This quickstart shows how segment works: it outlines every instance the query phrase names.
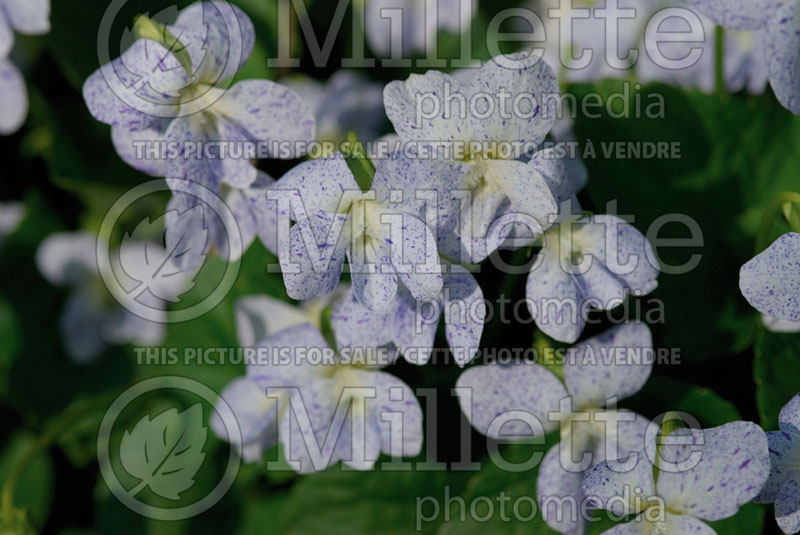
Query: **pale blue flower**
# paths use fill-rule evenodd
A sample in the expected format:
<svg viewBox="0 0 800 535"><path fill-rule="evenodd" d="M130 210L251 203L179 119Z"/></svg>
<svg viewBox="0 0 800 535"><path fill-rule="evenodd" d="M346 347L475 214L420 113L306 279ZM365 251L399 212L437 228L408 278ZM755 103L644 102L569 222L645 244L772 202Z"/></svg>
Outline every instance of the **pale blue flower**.
<svg viewBox="0 0 800 535"><path fill-rule="evenodd" d="M737 421L709 429L678 429L662 440L658 455L660 471L655 481L652 460L656 458L655 442L647 444L648 456L640 455L634 468L629 463L604 461L590 470L583 482L583 492L595 506L606 509L619 516L636 515L633 520L605 531L603 535L619 535L637 533L664 533L714 535L715 531L707 523L735 516L741 506L751 501L758 494L769 474L769 454L766 434L756 425L750 422Z"/></svg>
<svg viewBox="0 0 800 535"><path fill-rule="evenodd" d="M486 308L482 292L474 276L461 266L445 264L442 293L431 300L417 301L405 287L400 287L392 302L382 310L375 312L364 307L355 297L352 291L334 305L331 314L331 323L340 347L368 347L393 344L407 361L420 365L427 363L431 356L439 319L444 311L446 338L454 359L459 366L463 366L473 359L478 350L486 313Z"/></svg>
<svg viewBox="0 0 800 535"><path fill-rule="evenodd" d="M5 202L0 204L0 245L1 247L6 237L12 234L19 226L25 217L26 211L25 207L22 203L14 202Z"/></svg>
<svg viewBox="0 0 800 535"><path fill-rule="evenodd" d="M247 250L257 237L268 251L277 254L280 240L278 220L280 216L278 203L267 198L267 190L277 182L262 170L256 170L256 180L247 186L239 188L220 183L219 197L209 189L189 180L180 180L180 191L174 191L167 206L165 223L166 231L166 244L169 249L190 249L194 254L181 255L174 260L178 265L192 271L198 270L212 247L220 257L230 262L237 261ZM172 187L179 183L175 180Z"/></svg>
<svg viewBox="0 0 800 535"><path fill-rule="evenodd" d="M314 118L308 106L290 89L266 80L243 80L226 89L218 86L236 73L249 57L254 44L254 30L251 21L239 8L228 3L214 0L194 4L181 11L175 23L166 27L185 48L191 58L191 71L187 72L176 55L157 42L147 39L138 39L118 58L102 66L85 81L83 92L87 106L96 119L112 126L112 139L119 154L127 163L144 172L157 176L193 180L216 192L222 182L242 189L256 180L256 171L249 161L255 157L293 157L304 153L295 144L314 140ZM281 153L268 144L274 141L286 142L286 153ZM176 154L165 157L157 149L164 146L176 149ZM259 150L256 154L246 151L247 147ZM199 145L209 150L192 150ZM156 151L152 156L143 147Z"/></svg>
<svg viewBox="0 0 800 535"><path fill-rule="evenodd" d="M739 286L742 293L749 303L758 311L774 318L794 323L800 322L800 233L787 233L780 237L765 250L741 267L739 279Z"/></svg>
<svg viewBox="0 0 800 535"><path fill-rule="evenodd" d="M779 527L788 535L800 532L800 394L782 408L779 418L779 424L780 430L767 433L770 457L770 474L759 496L754 499L755 503L775 504L775 514Z"/></svg>
<svg viewBox="0 0 800 535"><path fill-rule="evenodd" d="M763 61L766 65L771 86L781 104L795 114L800 114L800 18L797 13L800 8L795 0L690 0L692 4L717 23L726 28L733 30L757 31L757 38L762 41Z"/></svg>
<svg viewBox="0 0 800 535"><path fill-rule="evenodd" d="M628 294L645 295L657 288L658 263L650 243L637 229L620 218L612 215L598 215L571 219L547 231L538 259L532 266L526 285L527 304L538 327L550 337L563 342L572 343L578 339L586 323L586 315L590 309L610 310L622 304Z"/></svg>
<svg viewBox="0 0 800 535"><path fill-rule="evenodd" d="M544 140L556 119L559 96L558 84L552 69L537 57L514 54L507 56L499 56L484 64L467 83L451 75L431 70L423 75L411 75L408 80L391 82L384 90L385 111L403 142L421 149L450 150L452 159L458 150L465 152L460 159L469 162L469 167L449 188L442 191L442 197L452 197L455 191L469 194L465 200L450 204L457 213L440 219L438 226L439 248L445 256L459 262L480 262L501 244L515 226L507 225L488 240L490 225L507 212L521 214L535 220L534 237L549 226L557 211L556 202L547 179L537 168L519 160L524 156L530 156ZM434 117L428 117L439 105L439 113ZM567 178L559 175L556 180L561 183ZM484 116L487 109L494 109L494 113Z"/></svg>
<svg viewBox="0 0 800 535"><path fill-rule="evenodd" d="M306 76L292 75L281 79L281 83L296 92L305 103L309 105L316 119L317 141L331 141L338 143L345 141L349 132L354 132L360 141L371 141L379 138L379 130L386 119L383 104L383 85L366 79L352 70L339 69L324 83Z"/></svg>
<svg viewBox="0 0 800 535"><path fill-rule="evenodd" d="M148 307L150 318L144 319L132 313L115 300L103 284L97 261L97 237L86 232L54 233L43 241L37 250L36 261L38 269L51 284L70 288L70 293L61 316L60 328L63 341L69 356L78 363L88 363L101 355L108 345L131 343L147 346L157 345L165 338L166 307L165 301L174 300L186 283L179 269L170 266L164 269L175 273L168 283L164 280L155 281L137 300ZM147 266L142 262L161 258L166 259L166 252L156 244L125 241L119 251L117 269L111 268L119 277L123 269L127 276L145 281Z"/></svg>
<svg viewBox="0 0 800 535"><path fill-rule="evenodd" d="M50 0L0 0L0 134L5 135L13 133L18 130L24 121L28 110L28 99L24 79L16 65L8 58L14 43L14 31L29 35L42 35L50 32Z"/></svg>
<svg viewBox="0 0 800 535"><path fill-rule="evenodd" d="M421 185L457 174L460 165L428 167L428 162L397 156L379 161L370 191L362 192L342 155L337 153L331 157L305 162L297 166L281 179L275 190L286 190L299 198L301 206L292 206L293 216L297 221L281 245L280 262L288 295L296 299L305 299L332 292L337 285L347 256L355 295L362 304L372 310L381 309L389 303L397 291L398 282L402 283L417 300L438 296L442 286L441 267L434 234L420 217L421 203L416 196Z"/></svg>
<svg viewBox="0 0 800 535"><path fill-rule="evenodd" d="M550 527L562 533L582 535L587 526L579 511L572 509L566 498L573 497L579 506L583 501L581 483L587 470L607 459L621 459L644 449L644 438L648 420L634 413L606 409L606 405L628 397L639 391L648 379L653 366L652 337L645 324L624 324L569 349L563 362L563 383L550 371L538 364L520 363L508 366L495 364L470 368L459 377L456 387L463 412L478 431L494 439L529 436L537 432L519 418L513 418L498 428L497 421L513 411L520 411L537 418L545 434L561 428L561 442L550 449L541 464L536 487L543 517ZM578 465L583 454L592 455L587 464ZM554 509L549 498L558 498L559 510ZM610 443L617 451L606 451Z"/></svg>
<svg viewBox="0 0 800 535"><path fill-rule="evenodd" d="M243 457L250 461L260 460L263 450L281 442L286 459L298 472L305 473L322 470L340 461L356 469L371 469L381 452L395 456L413 456L419 453L422 443L422 411L410 388L397 378L379 369L380 364L355 365L330 348L318 330L308 323L290 327L268 337L257 344L265 356L280 351L284 355L280 360L256 359L248 363L246 378L237 379L226 387L222 395L234 411L243 436ZM302 358L309 349L330 356L330 361L318 362ZM225 436L221 422L217 419L211 421L217 435ZM345 410L341 419L336 417L337 411ZM367 389L356 393L352 389Z"/></svg>
<svg viewBox="0 0 800 535"><path fill-rule="evenodd" d="M414 52L424 52L432 49L436 45L437 31L441 30L452 33L468 32L472 23L471 17L467 18L467 13L462 14L460 8L461 0L367 0L366 4L364 24L368 43L373 52L380 57L396 56L400 53L402 58L410 58ZM477 11L478 0L472 0L470 15L474 16ZM426 3L437 8L436 15L426 13ZM401 32L396 33L393 28L402 21ZM435 23L431 24L430 19L435 16Z"/></svg>

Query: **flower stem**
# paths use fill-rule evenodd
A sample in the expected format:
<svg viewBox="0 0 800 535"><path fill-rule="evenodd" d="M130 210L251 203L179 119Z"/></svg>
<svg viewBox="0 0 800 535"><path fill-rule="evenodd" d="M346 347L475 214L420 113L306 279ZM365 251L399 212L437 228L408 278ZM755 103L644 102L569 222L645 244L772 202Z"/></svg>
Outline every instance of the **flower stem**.
<svg viewBox="0 0 800 535"><path fill-rule="evenodd" d="M715 92L719 95L724 95L726 92L724 65L725 45L725 29L721 26L717 25L715 29L715 61L714 65L715 87Z"/></svg>

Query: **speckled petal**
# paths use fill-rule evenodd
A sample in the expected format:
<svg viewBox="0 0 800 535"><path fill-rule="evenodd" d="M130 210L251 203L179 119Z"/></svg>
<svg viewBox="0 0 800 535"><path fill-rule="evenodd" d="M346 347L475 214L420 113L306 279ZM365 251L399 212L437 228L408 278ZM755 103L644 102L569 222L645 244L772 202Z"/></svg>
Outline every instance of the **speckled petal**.
<svg viewBox="0 0 800 535"><path fill-rule="evenodd" d="M793 430L800 432L800 393L798 395L791 399L782 409L779 416L779 421L781 429L786 431Z"/></svg>
<svg viewBox="0 0 800 535"><path fill-rule="evenodd" d="M658 480L658 491L670 508L704 520L713 521L733 516L741 506L756 497L767 479L769 472L769 454L766 434L756 425L749 422L738 421L705 430L695 430L681 429L674 431L670 437L692 439L693 444L686 446L668 443L661 446L661 455L665 463ZM678 464L689 461L691 455L699 451L703 455L694 467L675 473L676 468L687 468Z"/></svg>
<svg viewBox="0 0 800 535"><path fill-rule="evenodd" d="M592 255L592 264L587 273L582 276L587 285L587 296L598 297L607 307L620 304L615 300L622 297L621 291L638 292L639 295L647 295L657 287L658 263L652 247L643 234L634 227L620 218L612 215L593 216L586 224L574 226L573 242L584 255Z"/></svg>
<svg viewBox="0 0 800 535"><path fill-rule="evenodd" d="M764 27L769 17L773 15L782 0L690 0L691 4L704 14L723 27L735 30L756 30Z"/></svg>
<svg viewBox="0 0 800 535"><path fill-rule="evenodd" d="M181 90L187 86L189 82L185 72L171 53L161 45L151 40L139 39L118 58L106 64L89 76L83 87L83 96L92 116L99 121L114 126L119 126L131 129L140 129L149 127L154 119L171 117L177 114Z"/></svg>
<svg viewBox="0 0 800 535"><path fill-rule="evenodd" d="M337 213L340 203L345 202L347 196L359 195L361 192L352 173L342 155L338 152L329 157L310 160L299 164L286 173L273 187L277 190L289 190L298 192L302 201L306 217L311 217L320 212L328 214ZM296 221L301 216L296 212L293 217Z"/></svg>
<svg viewBox="0 0 800 535"><path fill-rule="evenodd" d="M386 454L394 453L404 457L413 457L421 452L423 438L422 411L418 401L410 387L396 377L383 371L365 370L349 370L348 374L353 376L358 385L374 387L375 397L367 399L368 417L372 427L379 430L380 438L380 451ZM400 421L392 424L391 420L399 417Z"/></svg>
<svg viewBox="0 0 800 535"><path fill-rule="evenodd" d="M213 111L222 115L252 140L266 143L271 157L286 158L296 158L305 154L305 150L296 142L309 143L315 139L315 119L310 109L293 90L279 84L266 80L244 80L231 87L213 107ZM283 144L279 150L272 150L269 144L274 142Z"/></svg>
<svg viewBox="0 0 800 535"><path fill-rule="evenodd" d="M789 479L800 476L800 431L795 427L785 426L784 430L767 432L770 457L770 471L769 476L760 493L753 501L757 503L770 504L775 502L782 487Z"/></svg>
<svg viewBox="0 0 800 535"><path fill-rule="evenodd" d="M468 92L470 99L475 99L475 111L481 111L485 109L480 103L490 99L497 108L487 119L476 113L469 121L473 135L472 140L480 141L540 144L555 123L560 97L558 82L553 71L545 61L534 57L526 57L530 52L521 52L505 56L499 56L484 64L469 84ZM496 96L502 93L506 94L505 103ZM519 95L530 95L532 99L522 99Z"/></svg>
<svg viewBox="0 0 800 535"><path fill-rule="evenodd" d="M782 105L796 115L800 113L800 17L798 17L798 6L796 2L787 2L780 7L776 16L770 18L763 36L764 40L764 52L768 67L770 83L778 99Z"/></svg>
<svg viewBox="0 0 800 535"><path fill-rule="evenodd" d="M8 59L2 58L0 62L0 135L7 135L17 131L24 122L28 111L28 102L27 91L23 77L15 65Z"/></svg>
<svg viewBox="0 0 800 535"><path fill-rule="evenodd" d="M167 250L172 251L173 260L177 266L195 273L203 264L213 242L214 228L222 225L208 204L191 194L175 192L168 203L165 216L165 243Z"/></svg>
<svg viewBox="0 0 800 535"><path fill-rule="evenodd" d="M210 425L216 436L223 440L229 439L225 424L232 425L238 425L241 435L243 449L248 447L257 446L258 451L262 452L277 443L277 404L275 398L267 398L265 391L258 387L256 383L246 377L239 377L228 383L219 395L229 406L235 417L235 422L224 422L217 409L211 414Z"/></svg>
<svg viewBox="0 0 800 535"><path fill-rule="evenodd" d="M559 445L555 445L547 453L539 468L536 484L536 492L543 520L553 529L560 533L567 533L577 535L582 535L585 531L587 522L581 516L580 506L583 502L584 498L582 487L584 472L580 471L572 472L566 470L561 466ZM574 498L574 503L569 498ZM577 503L577 508L572 506Z"/></svg>
<svg viewBox="0 0 800 535"><path fill-rule="evenodd" d="M778 495L775 504L775 513L777 522L782 531L788 535L794 534L800 532L800 484L797 479L792 479L785 484Z"/></svg>
<svg viewBox="0 0 800 535"><path fill-rule="evenodd" d="M571 180L567 172L566 155L562 154L555 148L548 148L535 153L528 164L532 168L544 179L556 203L570 198L583 186L578 182Z"/></svg>
<svg viewBox="0 0 800 535"><path fill-rule="evenodd" d="M557 377L541 366L528 364L520 364L504 366L494 364L469 368L460 375L456 383L457 388L471 390L472 404L468 404L469 397L463 393L458 394L461 408L475 429L486 435L493 420L502 414L512 411L521 411L539 420L545 431L553 431L559 424L548 416L549 412L558 411L560 401L568 395L563 385ZM488 436L495 438L531 437L532 429L526 422L518 420L510 420L500 429Z"/></svg>
<svg viewBox="0 0 800 535"><path fill-rule="evenodd" d="M583 296L581 289L577 284L578 279L565 273L559 264L556 236L548 235L546 245L542 252L545 256L538 265L533 265L526 284L526 296L529 308L538 328L551 337L561 342L574 343L579 337L585 325L585 320L579 309Z"/></svg>
<svg viewBox="0 0 800 535"><path fill-rule="evenodd" d="M443 284L439 257L435 236L422 220L408 214L401 214L402 220L402 226L399 230L399 237L393 231L390 238L391 264L394 268L400 281L405 285L416 299L422 299L436 297L440 293Z"/></svg>
<svg viewBox="0 0 800 535"><path fill-rule="evenodd" d="M413 74L405 81L392 81L384 88L384 102L386 113L402 140L406 142L435 143L470 140L469 121L463 117L469 111L464 109L468 97L467 88L451 75L431 70L422 75ZM445 95L452 96L452 100L448 103L445 99ZM445 116L445 108L449 113Z"/></svg>
<svg viewBox="0 0 800 535"><path fill-rule="evenodd" d="M641 512L641 507L646 500L655 496L655 490L652 465L643 454L634 468L624 467L618 462L606 461L600 463L588 471L583 481L582 488L590 503L599 508L606 509L617 515L627 515ZM637 494L641 499L636 499Z"/></svg>
<svg viewBox="0 0 800 535"><path fill-rule="evenodd" d="M355 245L350 247L347 252L354 294L359 301L368 309L375 311L384 309L397 293L398 275L394 272L390 257L390 245L378 238L371 239L362 237L357 240Z"/></svg>
<svg viewBox="0 0 800 535"><path fill-rule="evenodd" d="M546 181L534 166L528 165L518 161L492 160L487 163L487 178L491 177L504 193L511 203L510 210L533 218L540 224L542 229L548 228L557 211L556 202Z"/></svg>
<svg viewBox="0 0 800 535"><path fill-rule="evenodd" d="M220 144L213 147L214 158L209 161L214 173L219 179L235 188L245 188L252 184L257 175L257 169L251 164L251 159L255 154L254 147L249 141L247 135L229 121L223 118L219 118L216 122L216 140Z"/></svg>
<svg viewBox="0 0 800 535"><path fill-rule="evenodd" d="M760 312L775 317L795 322L800 321L800 233L787 233L776 240L764 251L741 267L739 282L740 290L749 303Z"/></svg>
<svg viewBox="0 0 800 535"><path fill-rule="evenodd" d="M329 223L327 237L321 238L312 230L313 226L306 220L300 221L290 229L289 236L282 244L279 256L281 268L288 295L295 299L307 299L332 292L338 283L341 275L348 243L348 238L336 230L344 225L344 216L338 214L332 217L325 214L318 214L317 220L325 219Z"/></svg>
<svg viewBox="0 0 800 535"><path fill-rule="evenodd" d="M369 310L359 302L351 288L343 299L338 300L332 307L330 319L335 335L338 348L372 347L388 344L394 341L395 335L395 324L390 321L391 314L399 304L396 297L385 309L377 312Z"/></svg>
<svg viewBox="0 0 800 535"><path fill-rule="evenodd" d="M169 29L187 49L192 59L193 73L198 80L211 85L216 85L236 74L248 59L254 46L255 34L252 22L240 8L228 2L213 0L192 4L181 11L174 25L170 25Z"/></svg>
<svg viewBox="0 0 800 535"><path fill-rule="evenodd" d="M241 347L254 347L260 341L287 328L303 324L309 320L308 316L303 309L279 299L264 295L252 295L237 299L234 309L238 342Z"/></svg>
<svg viewBox="0 0 800 535"><path fill-rule="evenodd" d="M460 265L447 265L449 272L444 275L443 304L445 316L445 331L447 340L457 364L463 367L475 357L479 348L486 315L486 306L482 290L472 274Z"/></svg>
<svg viewBox="0 0 800 535"><path fill-rule="evenodd" d="M166 138L166 132L170 122L170 119L154 119L148 127L138 130L132 130L123 126L112 127L111 132L112 141L118 155L129 165L139 171L150 175L159 177L165 175L166 159L159 151Z"/></svg>
<svg viewBox="0 0 800 535"><path fill-rule="evenodd" d="M247 376L263 389L269 388L292 387L303 388L316 378L326 376L332 368L317 360L313 361L306 355L310 350L319 351L332 351L317 328L308 323L302 323L282 330L258 342L259 352L254 359L247 361Z"/></svg>
<svg viewBox="0 0 800 535"><path fill-rule="evenodd" d="M653 366L652 337L648 327L641 323L630 323L615 327L574 347L564 365L564 379L568 390L579 407L603 407L610 398L624 399L638 392L649 378Z"/></svg>

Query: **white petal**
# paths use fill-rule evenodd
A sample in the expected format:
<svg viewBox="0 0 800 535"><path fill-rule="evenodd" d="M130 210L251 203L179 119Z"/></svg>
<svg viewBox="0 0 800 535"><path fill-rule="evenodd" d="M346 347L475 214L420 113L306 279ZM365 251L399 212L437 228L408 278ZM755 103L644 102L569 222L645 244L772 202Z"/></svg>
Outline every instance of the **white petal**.
<svg viewBox="0 0 800 535"><path fill-rule="evenodd" d="M80 282L90 276L98 274L97 268L96 249L97 238L86 232L66 232L49 235L40 245L36 254L36 263L39 270L50 283L60 286Z"/></svg>
<svg viewBox="0 0 800 535"><path fill-rule="evenodd" d="M742 294L753 307L764 314L794 322L800 321L800 233L787 233L780 237L765 250L745 264L740 271L739 284Z"/></svg>
<svg viewBox="0 0 800 535"><path fill-rule="evenodd" d="M649 377L653 367L652 337L648 327L641 323L630 323L615 327L574 347L564 365L564 380L578 407L603 407L610 398L624 399L636 393L642 388Z"/></svg>
<svg viewBox="0 0 800 535"><path fill-rule="evenodd" d="M725 28L736 30L755 30L763 27L770 16L774 14L776 7L781 4L779 0L689 0L696 7L704 14Z"/></svg>
<svg viewBox="0 0 800 535"><path fill-rule="evenodd" d="M303 309L276 298L263 295L253 295L239 298L235 305L236 326L238 342L241 347L253 347L262 340L287 328L308 322L309 318Z"/></svg>
<svg viewBox="0 0 800 535"><path fill-rule="evenodd" d="M459 376L456 386L460 389L459 400L462 410L472 424L479 432L492 438L529 437L537 433L525 420L514 419L489 434L491 423L499 416L512 411L517 412L534 422L538 420L544 430L549 431L554 429L559 425L548 416L549 412L559 411L559 401L568 396L566 390L556 376L541 366L526 364L518 364L509 366L492 365L478 366L468 369ZM470 394L464 394L463 389L471 393L471 405Z"/></svg>
<svg viewBox="0 0 800 535"><path fill-rule="evenodd" d="M50 31L50 0L4 0L4 11L14 29L20 33L36 35L45 34Z"/></svg>
<svg viewBox="0 0 800 535"><path fill-rule="evenodd" d="M800 113L800 17L798 17L798 5L794 2L787 2L778 9L777 15L769 19L764 35L765 57L767 61L770 81L776 96L783 106L796 115Z"/></svg>
<svg viewBox="0 0 800 535"><path fill-rule="evenodd" d="M704 520L715 521L733 516L741 506L755 498L763 486L769 473L769 458L767 436L756 424L738 421L707 430L676 430L666 440L660 451L668 469L662 469L658 481L658 491L672 511L678 511ZM688 446L668 442L673 439L692 440ZM698 457L699 463L689 459L693 454ZM694 467L687 469L678 463L686 463Z"/></svg>
<svg viewBox="0 0 800 535"><path fill-rule="evenodd" d="M0 63L0 134L7 135L17 131L24 122L28 111L28 102L27 91L23 77L15 65L9 59L1 58Z"/></svg>
<svg viewBox="0 0 800 535"><path fill-rule="evenodd" d="M655 487L653 479L653 468L644 455L640 455L638 462L633 469L616 462L605 461L592 468L586 475L583 482L583 490L590 503L600 508L608 510L617 515L627 515L641 512L643 504L649 499L655 497Z"/></svg>

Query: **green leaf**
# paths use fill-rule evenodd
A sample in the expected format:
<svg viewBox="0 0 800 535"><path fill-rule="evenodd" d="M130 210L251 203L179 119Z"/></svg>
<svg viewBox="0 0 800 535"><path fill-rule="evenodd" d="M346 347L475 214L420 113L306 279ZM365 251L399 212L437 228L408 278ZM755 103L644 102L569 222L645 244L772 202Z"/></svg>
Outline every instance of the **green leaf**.
<svg viewBox="0 0 800 535"><path fill-rule="evenodd" d="M763 533L765 513L766 509L763 505L747 504L741 508L736 515L727 519L715 522L709 522L709 525L715 530L718 535L747 535Z"/></svg>
<svg viewBox="0 0 800 535"><path fill-rule="evenodd" d="M538 468L521 471L510 471L498 466L489 459L484 459L482 469L470 478L466 489L458 499L451 502L448 512L449 520L444 522L438 531L438 535L458 535L491 533L502 534L536 535L555 534L544 522L538 509L534 512L531 505L536 502L536 484ZM558 438L554 433L546 445L511 444L501 449L502 458L508 463L524 464L536 454L542 459L547 450Z"/></svg>
<svg viewBox="0 0 800 535"><path fill-rule="evenodd" d="M428 471L374 471L366 472L344 471L338 465L326 471L305 477L296 483L292 489L290 500L283 509L281 534L290 535L345 535L392 534L403 535L416 532L417 510L418 500L425 496L435 496L441 498L443 488L448 487L452 495L457 495L463 488L468 473ZM438 518L436 522L423 523L420 533L429 534L436 533Z"/></svg>
<svg viewBox="0 0 800 535"><path fill-rule="evenodd" d="M15 509L29 512L31 518L36 525L43 526L48 516L53 495L54 482L53 469L51 461L46 451L42 451L28 466L17 482L13 497ZM28 451L35 446L37 440L33 435L23 432L18 432L11 436L4 447L0 460L0 486L4 483L15 466Z"/></svg>
<svg viewBox="0 0 800 535"><path fill-rule="evenodd" d="M793 334L786 334L774 333L764 330L758 338L755 347L754 377L756 384L756 395L758 408L762 426L767 430L778 430L778 418L781 408L800 391L800 336Z"/></svg>
<svg viewBox="0 0 800 535"><path fill-rule="evenodd" d="M607 212L606 203L619 200L618 213L635 217L634 226L643 232L655 230L654 222L669 214L679 214L684 221L696 222L704 237L702 246L685 245L656 247L663 264L674 266L686 265L694 255L702 255L694 268L679 274L661 272L657 290L642 300L660 300L664 311L663 346L681 349L684 358L696 360L724 356L745 348L752 340L752 313L738 292L738 269L752 255L752 245L743 240L735 222L744 205L742 192L730 185L728 176L724 172L709 173L714 161L717 131L712 126L714 117L708 119L692 95L664 85L648 85L638 93L630 91L626 101L623 82L606 81L598 86L574 86L579 100L586 95L597 91L607 99L618 93L614 101L627 103L633 117L617 118L606 110L597 119L579 116L574 126L583 150L591 143L597 152L597 157L584 160L589 172L587 191L594 206L586 206L598 213ZM657 159L605 157L601 150L604 145L614 147L642 146L647 143L678 144L680 157ZM663 226L657 234L659 239L686 239L692 236L684 223L673 222ZM636 99L641 103L641 111L663 99L664 118L636 117ZM697 336L698 325L703 325L703 336Z"/></svg>
<svg viewBox="0 0 800 535"><path fill-rule="evenodd" d="M202 465L206 455L203 451L207 436L207 428L204 423L202 405L198 403L179 413L176 409L169 409L151 419L149 415L144 416L129 433L126 429L122 437L119 454L122 465L128 473L141 480L136 487L127 491L135 497L141 490L148 488L158 496L176 501L181 499L181 494L193 486L195 482L194 478Z"/></svg>
<svg viewBox="0 0 800 535"><path fill-rule="evenodd" d="M20 327L14 310L6 299L0 297L0 338L3 342L0 346L0 394L5 394L8 389L8 374L11 366L21 347Z"/></svg>

